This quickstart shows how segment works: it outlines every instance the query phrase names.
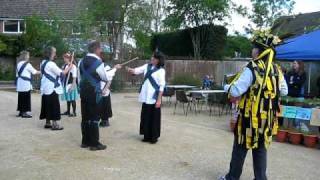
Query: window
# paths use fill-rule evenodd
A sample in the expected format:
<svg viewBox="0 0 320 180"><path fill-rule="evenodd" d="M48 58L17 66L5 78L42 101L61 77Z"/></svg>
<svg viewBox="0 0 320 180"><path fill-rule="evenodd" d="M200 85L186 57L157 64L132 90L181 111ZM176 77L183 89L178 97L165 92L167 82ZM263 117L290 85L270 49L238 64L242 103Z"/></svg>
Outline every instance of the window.
<svg viewBox="0 0 320 180"><path fill-rule="evenodd" d="M80 35L82 32L83 26L82 28L81 24L77 23L74 23L72 29L72 34L75 35Z"/></svg>
<svg viewBox="0 0 320 180"><path fill-rule="evenodd" d="M18 20L6 20L4 21L3 22L3 32L6 33L23 33L25 30L25 25L24 21Z"/></svg>

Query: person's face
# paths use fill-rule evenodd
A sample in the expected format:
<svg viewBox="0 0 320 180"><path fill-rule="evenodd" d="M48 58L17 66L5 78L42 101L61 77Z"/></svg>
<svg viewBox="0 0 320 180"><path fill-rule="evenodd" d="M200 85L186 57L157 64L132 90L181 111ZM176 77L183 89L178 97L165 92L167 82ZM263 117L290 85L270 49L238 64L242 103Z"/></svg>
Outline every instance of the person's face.
<svg viewBox="0 0 320 180"><path fill-rule="evenodd" d="M30 55L31 54L27 53L26 58L26 60L30 60Z"/></svg>
<svg viewBox="0 0 320 180"><path fill-rule="evenodd" d="M296 72L299 68L299 65L297 61L294 61L292 65L292 67Z"/></svg>
<svg viewBox="0 0 320 180"><path fill-rule="evenodd" d="M64 63L67 63L65 64L69 63L69 58L67 57L63 57L64 61Z"/></svg>
<svg viewBox="0 0 320 180"><path fill-rule="evenodd" d="M102 53L102 48L100 47L99 46L96 50L95 54L100 57L101 57Z"/></svg>
<svg viewBox="0 0 320 180"><path fill-rule="evenodd" d="M151 64L155 66L159 64L159 60L153 56L152 56L151 60Z"/></svg>
<svg viewBox="0 0 320 180"><path fill-rule="evenodd" d="M254 59L258 58L259 54L259 49L257 48L253 48L252 50L252 54L251 54L253 59Z"/></svg>
<svg viewBox="0 0 320 180"><path fill-rule="evenodd" d="M54 47L52 50L51 58L50 56L51 60L55 60L56 56L56 49Z"/></svg>

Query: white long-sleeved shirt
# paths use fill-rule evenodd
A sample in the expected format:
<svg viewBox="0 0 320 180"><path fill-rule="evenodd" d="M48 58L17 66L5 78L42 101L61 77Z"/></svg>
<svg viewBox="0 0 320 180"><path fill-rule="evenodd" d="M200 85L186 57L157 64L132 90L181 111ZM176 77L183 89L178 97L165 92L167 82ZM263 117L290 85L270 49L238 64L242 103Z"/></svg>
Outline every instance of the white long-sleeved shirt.
<svg viewBox="0 0 320 180"><path fill-rule="evenodd" d="M110 82L113 80L113 76L114 77L117 70L116 68L111 69L111 67L107 65L106 64L105 69L108 79L109 83ZM110 94L110 89L109 89L105 92L103 92L102 96L106 97L107 96ZM105 85L106 87L106 82L102 81L101 82L101 90L104 90Z"/></svg>
<svg viewBox="0 0 320 180"><path fill-rule="evenodd" d="M49 95L55 92L58 94L62 94L63 92L63 90L61 81L60 77L58 80L59 86L55 88L54 86L55 84L44 76L45 75L42 75L41 82L41 88L40 86L41 95ZM47 74L52 76L55 79L59 76L61 75L62 71L56 64L55 62L51 61L49 61L46 66L44 70ZM43 66L42 65L46 60L43 60L39 67Z"/></svg>
<svg viewBox="0 0 320 180"><path fill-rule="evenodd" d="M17 84L16 91L19 92L27 92L33 89L32 85L30 81L23 80L22 78L18 78L17 80ZM36 74L37 72L37 71L29 62L25 67L21 74L21 76L28 78L31 78L31 76ZM16 77L18 77L18 72L22 66L26 61L20 61L17 65Z"/></svg>
<svg viewBox="0 0 320 180"><path fill-rule="evenodd" d="M249 88L252 85L253 81L253 76L252 71L248 68L246 67L242 73L237 81L232 85L225 85L224 89L226 92L230 89L231 96L234 97L239 97L243 95ZM284 77L283 78L283 74L282 77L279 77L279 83L280 95L282 96L286 96L288 93L288 87Z"/></svg>
<svg viewBox="0 0 320 180"><path fill-rule="evenodd" d="M145 103L148 104L155 104L156 102L157 101L153 98L155 91L155 90L149 80L148 79L143 83L139 97L139 102ZM165 87L166 82L165 81L165 71L162 67L161 69L155 72L151 75L159 86L160 87L158 91L163 92ZM134 69L134 74L139 75L139 74L143 74L146 75L148 67L148 64L145 64L145 65L138 67ZM152 67L152 69L154 68L156 67Z"/></svg>

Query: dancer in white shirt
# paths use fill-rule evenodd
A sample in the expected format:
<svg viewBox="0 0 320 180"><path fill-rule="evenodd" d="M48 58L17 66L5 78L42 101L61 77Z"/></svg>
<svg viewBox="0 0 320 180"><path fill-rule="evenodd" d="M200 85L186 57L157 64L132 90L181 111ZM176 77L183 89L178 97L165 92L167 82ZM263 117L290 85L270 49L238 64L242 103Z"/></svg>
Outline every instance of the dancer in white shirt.
<svg viewBox="0 0 320 180"><path fill-rule="evenodd" d="M160 138L161 124L161 112L162 96L166 82L165 81L164 56L161 52L158 51L154 53L150 63L137 68L131 69L133 68L127 68L128 72L136 75L140 74L144 74L144 80L140 91L139 100L142 104L141 120L140 125L140 134L144 136L143 142L149 142L153 144L157 143L159 136Z"/></svg>
<svg viewBox="0 0 320 180"><path fill-rule="evenodd" d="M64 61L65 63L63 67L62 68L63 70L69 67L70 66L72 66L71 69L66 76L66 77L62 83L63 85L63 93L61 96L61 100L67 102L67 111L62 114L63 115L68 115L66 116L72 117L76 116L76 102L79 98L79 94L78 90L77 79L78 74L77 67L75 64L75 63L70 64L71 61L75 62L74 61L74 54L66 53L63 56ZM70 112L71 108L72 105L73 112L72 113Z"/></svg>
<svg viewBox="0 0 320 180"><path fill-rule="evenodd" d="M30 53L27 51L22 51L17 59L18 62L16 70L16 89L18 93L18 105L17 110L20 113L16 116L18 117L27 118L32 118L32 115L28 112L31 112L31 90L33 90L33 88L31 82L31 76L33 75L40 74L40 71L38 71L29 63Z"/></svg>
<svg viewBox="0 0 320 180"><path fill-rule="evenodd" d="M70 70L73 66L69 66L65 70L61 70L54 61L56 56L56 48L52 47L47 47L44 54L45 58L40 65L41 69L41 74L42 74L40 90L42 96L41 107L40 120L45 119L46 121L44 128L50 128L53 130L63 130L63 127L57 123L61 118L60 108L59 95L63 93L63 87L62 89L61 79L65 78L65 76ZM72 62L69 63L72 64ZM51 123L52 120L52 125Z"/></svg>

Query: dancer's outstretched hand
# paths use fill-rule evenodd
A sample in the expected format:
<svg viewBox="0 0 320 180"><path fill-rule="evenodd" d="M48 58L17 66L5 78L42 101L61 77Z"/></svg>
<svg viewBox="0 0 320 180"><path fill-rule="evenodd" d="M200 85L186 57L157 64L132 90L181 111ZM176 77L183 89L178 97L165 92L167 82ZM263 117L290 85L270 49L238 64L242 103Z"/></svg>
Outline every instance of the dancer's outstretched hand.
<svg viewBox="0 0 320 180"><path fill-rule="evenodd" d="M114 68L119 69L123 68L122 67L122 65L118 64L117 63L114 67Z"/></svg>

